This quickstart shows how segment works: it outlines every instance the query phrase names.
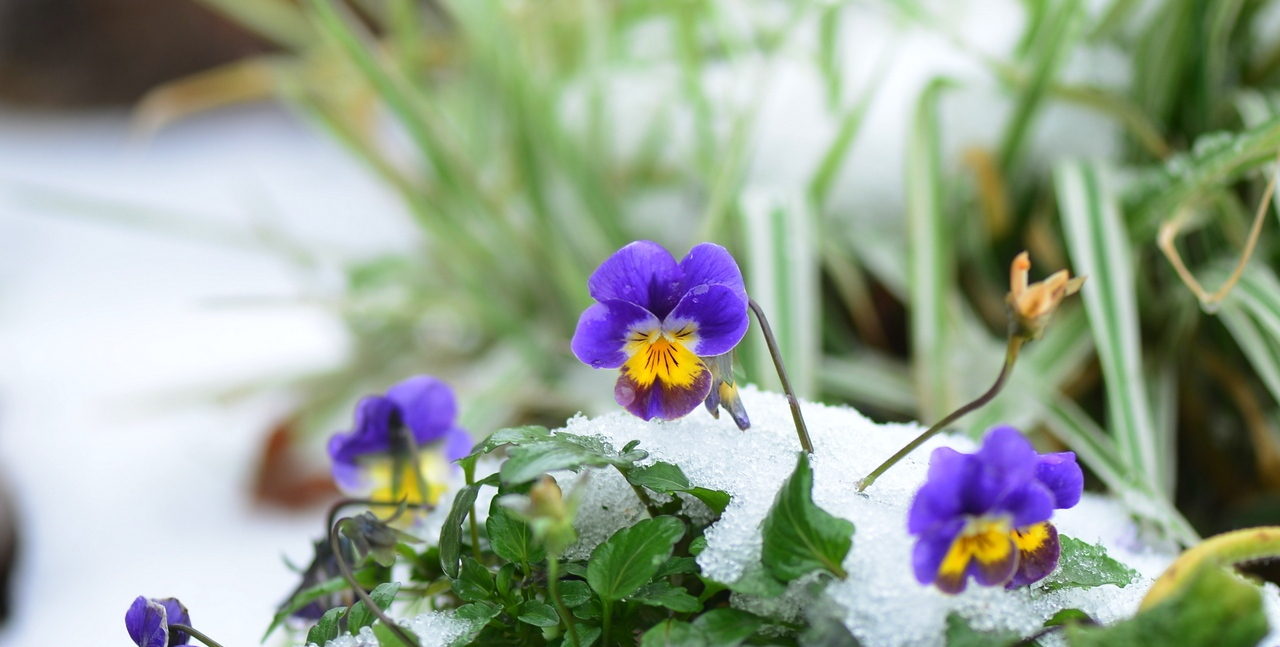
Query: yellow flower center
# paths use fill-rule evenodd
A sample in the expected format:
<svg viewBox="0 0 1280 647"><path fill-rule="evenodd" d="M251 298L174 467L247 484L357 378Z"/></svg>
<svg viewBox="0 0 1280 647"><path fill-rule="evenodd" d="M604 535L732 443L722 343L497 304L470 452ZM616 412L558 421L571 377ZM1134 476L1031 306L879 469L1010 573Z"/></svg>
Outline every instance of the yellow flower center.
<svg viewBox="0 0 1280 647"><path fill-rule="evenodd" d="M448 465L441 453L433 451L419 451L418 461L406 460L395 461L392 457L380 457L369 460L364 466L368 480L374 484L370 499L392 502L397 505L376 506L373 512L384 519L392 515L401 501L411 504L436 504L447 487Z"/></svg>
<svg viewBox="0 0 1280 647"><path fill-rule="evenodd" d="M1013 548L1010 541L1011 526L1007 518L980 518L971 521L953 542L939 569L940 575L947 576L962 577L971 560L975 559L984 564L995 564L1008 559Z"/></svg>
<svg viewBox="0 0 1280 647"><path fill-rule="evenodd" d="M689 388L705 369L702 360L687 347L697 341L696 328L691 322L673 332L657 329L650 331L633 331L629 334L625 350L630 357L621 369L641 387L649 387L656 380L677 387Z"/></svg>

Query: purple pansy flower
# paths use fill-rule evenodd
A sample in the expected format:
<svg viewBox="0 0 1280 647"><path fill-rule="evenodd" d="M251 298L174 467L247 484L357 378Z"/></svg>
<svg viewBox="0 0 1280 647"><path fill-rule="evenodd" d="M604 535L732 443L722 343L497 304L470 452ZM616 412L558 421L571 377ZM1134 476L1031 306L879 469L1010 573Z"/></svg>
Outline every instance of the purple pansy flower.
<svg viewBox="0 0 1280 647"><path fill-rule="evenodd" d="M912 560L916 577L923 585L932 583L947 594L963 591L970 576L983 586L1022 586L1042 579L1056 568L1060 548L1057 532L1049 521L1054 509L1072 508L1080 499L1084 477L1073 452L1039 455L1015 428L1004 426L989 430L979 451L967 455L946 447L936 449L931 456L927 481L918 491L908 514L908 531L918 537Z"/></svg>
<svg viewBox="0 0 1280 647"><path fill-rule="evenodd" d="M341 490L349 494L380 500L434 504L444 490L450 462L467 455L473 442L467 432L456 424L457 405L453 392L445 383L431 376L415 376L393 386L384 394L365 397L357 406L354 431L336 434L329 442L328 450L333 463L333 475Z"/></svg>
<svg viewBox="0 0 1280 647"><path fill-rule="evenodd" d="M726 249L711 243L698 244L679 264L660 244L642 240L623 247L600 266L589 279L589 292L596 301L580 318L571 346L577 358L597 369L622 369L615 386L615 400L630 412L643 419L675 420L689 413L708 397L713 387L713 375L702 358L727 354L741 341L748 327L748 301L741 271Z"/></svg>
<svg viewBox="0 0 1280 647"><path fill-rule="evenodd" d="M186 632L170 631L170 624L181 624L189 627L191 623L188 611L176 598L151 599L140 596L134 600L125 617L126 628L134 643L140 647L172 647L189 644Z"/></svg>

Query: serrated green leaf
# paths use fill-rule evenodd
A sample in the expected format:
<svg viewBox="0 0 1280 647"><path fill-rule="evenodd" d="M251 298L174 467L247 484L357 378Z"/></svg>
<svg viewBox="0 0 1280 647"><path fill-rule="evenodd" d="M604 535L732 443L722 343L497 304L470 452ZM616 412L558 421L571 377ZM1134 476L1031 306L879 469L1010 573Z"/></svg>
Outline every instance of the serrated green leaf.
<svg viewBox="0 0 1280 647"><path fill-rule="evenodd" d="M1191 575L1185 587L1172 597L1130 619L1105 627L1088 627L1075 624L1068 625L1064 632L1070 647L1166 647L1170 645L1181 647L1252 647L1258 644L1270 631L1258 587L1211 565Z"/></svg>
<svg viewBox="0 0 1280 647"><path fill-rule="evenodd" d="M664 563L658 570L653 577L654 580L658 580L674 574L689 573L694 573L698 572L698 567L695 559L691 557L683 557L673 556Z"/></svg>
<svg viewBox="0 0 1280 647"><path fill-rule="evenodd" d="M493 576L488 569L469 556L464 556L462 560L460 576L452 581L453 591L458 597L467 602L476 602L491 599L494 593L495 587Z"/></svg>
<svg viewBox="0 0 1280 647"><path fill-rule="evenodd" d="M529 600L519 605L517 612L517 619L528 624L540 627L550 627L558 625L560 621L559 615L552 606L537 600Z"/></svg>
<svg viewBox="0 0 1280 647"><path fill-rule="evenodd" d="M965 619L953 611L947 616L946 647L1006 647L1019 643L1022 638L1015 633L1002 631L982 632L973 629Z"/></svg>
<svg viewBox="0 0 1280 647"><path fill-rule="evenodd" d="M587 625L577 625L576 631L579 641L578 647L591 647L600 636L602 631L600 627ZM564 647L573 647L572 642L569 637L566 633Z"/></svg>
<svg viewBox="0 0 1280 647"><path fill-rule="evenodd" d="M511 562L523 564L535 564L545 559L546 553L541 543L536 541L528 524L507 508L499 504L496 497L485 522L491 549L500 557Z"/></svg>
<svg viewBox="0 0 1280 647"><path fill-rule="evenodd" d="M314 643L318 645L323 645L327 642L336 638L340 633L339 618L346 611L346 607L338 607L327 610L317 623L308 631L306 643Z"/></svg>
<svg viewBox="0 0 1280 647"><path fill-rule="evenodd" d="M479 488L478 483L461 488L456 495L451 508L443 523L440 534L439 549L441 568L451 579L458 577L461 548L462 524L465 517L469 514L478 494Z"/></svg>
<svg viewBox="0 0 1280 647"><path fill-rule="evenodd" d="M585 466L605 466L616 462L612 458L573 442L569 442L557 436L551 439L512 447L508 453L508 458L499 469L503 483L520 483L531 481L548 472L563 469L578 470Z"/></svg>
<svg viewBox="0 0 1280 647"><path fill-rule="evenodd" d="M806 454L801 451L795 470L783 485L762 525L762 562L771 575L784 584L816 570L825 570L841 578L847 577L841 565L851 548L854 526L850 521L833 516L815 505L812 499L812 483L813 473Z"/></svg>
<svg viewBox="0 0 1280 647"><path fill-rule="evenodd" d="M656 518L643 520L630 527L619 530L594 550L588 563L587 580L592 589L604 600L616 601L626 597L651 580L655 572L671 555L675 544L684 533L684 525L680 520L669 516L661 516Z"/></svg>
<svg viewBox="0 0 1280 647"><path fill-rule="evenodd" d="M1070 588L1091 588L1109 584L1123 587L1132 583L1137 576L1136 571L1108 556L1104 547L1092 544L1067 536L1059 535L1061 549L1058 567L1041 582L1041 587L1049 591Z"/></svg>
<svg viewBox="0 0 1280 647"><path fill-rule="evenodd" d="M690 485L682 470L675 464L659 461L650 465L633 467L627 471L626 478L631 484L645 487L661 493L683 492L689 489Z"/></svg>
<svg viewBox="0 0 1280 647"><path fill-rule="evenodd" d="M501 614L502 609L499 605L485 601L480 601L463 605L457 608L454 613L455 617L462 619L471 621L478 626L482 626L490 620Z"/></svg>
<svg viewBox="0 0 1280 647"><path fill-rule="evenodd" d="M709 647L736 647L756 632L763 625L764 620L748 612L737 609L723 607L706 611L693 620L693 625L700 629Z"/></svg>
<svg viewBox="0 0 1280 647"><path fill-rule="evenodd" d="M731 497L728 493L719 490L715 490L699 487L693 487L686 491L686 493L700 500L717 514L722 514L729 504Z"/></svg>
<svg viewBox="0 0 1280 647"><path fill-rule="evenodd" d="M347 620L347 631L353 635L358 633L361 628L372 625L377 619L375 614L369 611L362 600L353 605ZM380 584L368 595L380 609L385 610L390 607L400 587L400 583L394 582Z"/></svg>
<svg viewBox="0 0 1280 647"><path fill-rule="evenodd" d="M589 586L586 582L579 580L561 580L559 584L559 592L562 600L567 607L576 607L586 603L591 599L591 590Z"/></svg>
<svg viewBox="0 0 1280 647"><path fill-rule="evenodd" d="M675 587L665 581L657 581L642 586L629 596L628 599L652 606L658 606L667 608L679 613L694 613L701 610L702 604L682 587Z"/></svg>
<svg viewBox="0 0 1280 647"><path fill-rule="evenodd" d="M533 425L499 429L491 434L477 445L469 456L474 457L492 452L502 446L526 444L548 438L552 435L546 427Z"/></svg>
<svg viewBox="0 0 1280 647"><path fill-rule="evenodd" d="M651 628L643 634L640 643L641 647L707 647L707 642L701 631L690 623L673 620L667 620Z"/></svg>

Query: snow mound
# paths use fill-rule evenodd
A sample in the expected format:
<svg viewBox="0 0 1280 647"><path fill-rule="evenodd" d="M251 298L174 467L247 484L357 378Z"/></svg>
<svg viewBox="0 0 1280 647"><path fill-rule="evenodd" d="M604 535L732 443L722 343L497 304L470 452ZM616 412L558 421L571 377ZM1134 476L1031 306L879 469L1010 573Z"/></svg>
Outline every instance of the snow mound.
<svg viewBox="0 0 1280 647"><path fill-rule="evenodd" d="M865 646L943 645L947 614L955 611L978 630L1011 630L1029 636L1059 609L1078 608L1105 624L1134 614L1146 590L1176 555L1167 547L1147 546L1126 509L1115 498L1086 494L1075 508L1055 513L1054 521L1062 534L1105 546L1110 556L1136 569L1141 578L1130 586L1047 591L1033 587L1014 591L970 585L963 594L951 596L915 582L910 565L913 539L906 531L906 514L915 492L925 480L928 458L933 448L945 445L972 452L974 445L968 438L938 436L887 472L863 495L856 494L855 483L924 429L914 424L876 424L852 408L805 403L801 406L816 450L813 458L815 502L829 513L851 520L856 527L852 548L843 565L850 577L830 584L823 595L838 605L846 626ZM622 412L591 419L579 416L569 421L563 431L603 439L619 448L634 439L655 459L678 464L693 485L728 491L733 499L721 519L706 531L707 548L696 558L706 576L724 583L738 580L748 566L759 562L761 546L760 526L781 484L795 467L799 446L785 396L748 387L740 394L754 424L742 432L725 416L716 421L702 409L676 422L644 421ZM592 470L588 490L577 520L582 542L572 551L580 557L641 511L625 482L607 470ZM765 600L734 594L733 604L756 613L795 618L806 598L806 580L799 580L781 598ZM1274 587L1267 587L1267 607L1273 617L1279 605Z"/></svg>
<svg viewBox="0 0 1280 647"><path fill-rule="evenodd" d="M473 622L453 617L452 613L434 611L421 614L407 621L401 620L400 624L418 635L421 647L447 647L464 634L474 629ZM363 627L356 636L345 635L326 642L324 647L379 647L379 642L369 627ZM314 642L305 647L318 647Z"/></svg>

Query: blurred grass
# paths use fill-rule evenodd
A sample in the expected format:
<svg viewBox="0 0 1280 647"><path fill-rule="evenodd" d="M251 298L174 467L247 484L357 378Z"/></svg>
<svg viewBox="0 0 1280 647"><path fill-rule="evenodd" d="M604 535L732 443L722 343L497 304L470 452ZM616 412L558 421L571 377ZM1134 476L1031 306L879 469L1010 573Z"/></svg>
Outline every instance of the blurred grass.
<svg viewBox="0 0 1280 647"><path fill-rule="evenodd" d="M279 42L282 53L223 70L221 79L246 79L235 99L257 94L284 100L339 141L401 195L422 232L420 250L352 266L342 311L356 344L349 365L296 383L307 429L328 431L344 424L332 416L356 397L419 370L446 375L479 401L467 415L479 431L515 421L550 421L602 403L585 401L566 341L587 302L585 278L611 251L636 238L656 239L679 253L703 239L715 240L736 251L753 293L772 315L794 378L811 397L852 403L880 418L933 420L987 387L1000 367L1009 260L1030 248L1038 276L1066 266L1091 276L1078 303L1068 301L1042 340L1029 345L1006 393L960 425L972 433L1004 421L1079 453L1092 475L1179 542L1234 526L1280 492L1258 456L1274 454L1280 396L1280 243L1269 218L1244 279L1216 313L1205 313L1156 247L1156 231L1180 210L1192 213L1177 244L1192 274L1203 275L1239 259L1249 218L1280 140L1280 52L1275 3L1256 0L1026 1L1021 36L1006 56L969 44L946 10L929 3L660 0L655 2L446 0L436 2L203 0ZM940 78L923 85L905 129L905 211L885 221L866 217L867 204L833 199L900 50L890 46L867 82L845 71L850 23L877 11L904 34L933 31L989 76L1002 95L1003 121L996 135L959 155L949 143L968 136L965 123L947 119L953 94L973 91L970 83ZM801 193L749 185L761 96L775 64L811 67L833 128ZM1107 159L1075 160L1042 145L1042 129L1064 109L1083 110L1113 127L1121 143ZM221 85L204 77L162 88L145 104L142 119L155 127L218 102ZM774 378L754 342L741 349L748 380L768 384ZM1129 67L1121 84L1088 72L1103 53ZM746 89L726 81L746 76Z"/></svg>

